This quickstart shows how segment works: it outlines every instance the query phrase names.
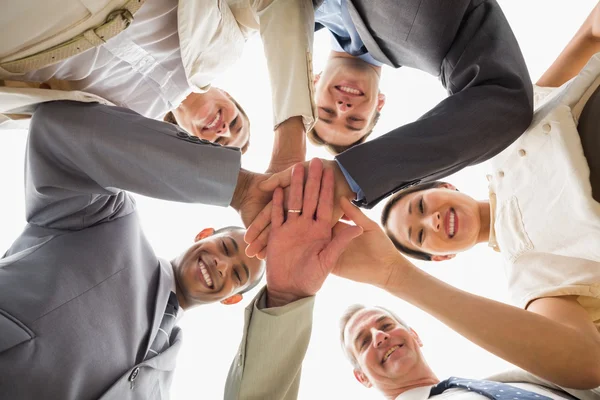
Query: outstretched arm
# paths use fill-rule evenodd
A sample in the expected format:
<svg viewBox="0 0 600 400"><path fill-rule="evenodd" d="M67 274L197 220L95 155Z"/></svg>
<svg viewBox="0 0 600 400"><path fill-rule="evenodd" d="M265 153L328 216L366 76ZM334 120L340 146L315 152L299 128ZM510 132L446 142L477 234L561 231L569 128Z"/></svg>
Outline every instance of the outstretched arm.
<svg viewBox="0 0 600 400"><path fill-rule="evenodd" d="M579 73L580 71L594 54L600 52L600 2L594 8L571 40L553 63L536 83L537 86L552 87L559 87Z"/></svg>
<svg viewBox="0 0 600 400"><path fill-rule="evenodd" d="M398 128L378 138L354 147L335 157L366 195L359 203L361 207L371 208L381 200L398 190L416 183L436 180L491 158L503 150L523 133L531 122L533 110L533 89L526 66L517 42L497 3L485 1L466 14L458 33L442 64L440 77L450 96L416 121Z"/></svg>
<svg viewBox="0 0 600 400"><path fill-rule="evenodd" d="M465 292L441 281L417 268L399 253L378 225L369 219L358 209L343 200L342 208L347 216L364 229L363 235L356 239L340 259L334 273L346 278L375 285L429 313L471 341L494 354L536 375L562 386L578 389L590 389L600 385L600 336L582 306L573 298L544 298L531 302L528 311Z"/></svg>

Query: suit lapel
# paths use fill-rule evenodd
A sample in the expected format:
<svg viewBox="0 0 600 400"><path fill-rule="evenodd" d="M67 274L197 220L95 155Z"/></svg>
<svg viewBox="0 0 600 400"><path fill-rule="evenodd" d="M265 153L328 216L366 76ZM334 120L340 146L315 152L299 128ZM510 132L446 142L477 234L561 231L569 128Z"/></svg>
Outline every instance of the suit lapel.
<svg viewBox="0 0 600 400"><path fill-rule="evenodd" d="M173 285L172 276L173 274L168 272L165 268L171 268L171 264L159 258L158 260L160 264L157 289L156 294L156 300L154 306L154 313L151 330L144 354L146 355L157 333L164 315L166 305Z"/></svg>
<svg viewBox="0 0 600 400"><path fill-rule="evenodd" d="M372 36L369 30L358 11L351 0L346 0L347 7L356 29L359 35L370 55L378 61L393 67L394 65L384 53Z"/></svg>

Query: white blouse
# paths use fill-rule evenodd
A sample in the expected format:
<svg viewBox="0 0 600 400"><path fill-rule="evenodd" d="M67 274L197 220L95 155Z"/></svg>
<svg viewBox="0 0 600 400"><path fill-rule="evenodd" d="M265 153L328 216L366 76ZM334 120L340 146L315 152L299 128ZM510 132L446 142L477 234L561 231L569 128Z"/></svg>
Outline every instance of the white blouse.
<svg viewBox="0 0 600 400"><path fill-rule="evenodd" d="M493 207L495 239L502 254L510 292L515 305L525 307L536 298L575 295L600 330L600 204L592 198L589 170L577 129L578 118L589 97L600 84L600 53L594 56L578 76L557 89L535 88L536 108L533 121L527 131L509 147L490 161L492 171L488 176L490 192L490 203Z"/></svg>
<svg viewBox="0 0 600 400"><path fill-rule="evenodd" d="M111 100L116 105L129 108L148 117L161 119L168 111L178 106L191 91L189 87L179 51L179 42L177 22L178 0L146 0L145 4L136 14L133 22L129 28L102 46L92 49L64 61L24 75L19 80L38 82L49 82L52 89L69 90L77 90L92 93Z"/></svg>

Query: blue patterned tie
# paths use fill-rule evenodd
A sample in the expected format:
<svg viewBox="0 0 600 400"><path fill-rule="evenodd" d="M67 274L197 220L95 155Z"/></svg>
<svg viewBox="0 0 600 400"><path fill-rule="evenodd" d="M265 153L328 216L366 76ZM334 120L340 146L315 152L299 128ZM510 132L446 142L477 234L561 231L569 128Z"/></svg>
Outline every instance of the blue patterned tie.
<svg viewBox="0 0 600 400"><path fill-rule="evenodd" d="M482 380L472 380L454 377L448 379L443 381L432 387L430 396L438 395L450 388L462 388L479 394L493 400L553 400L546 396L542 395L513 386L498 382Z"/></svg>
<svg viewBox="0 0 600 400"><path fill-rule="evenodd" d="M165 312L161 321L160 327L144 359L147 360L159 354L165 350L170 346L170 338L172 330L176 322L176 318L179 307L178 301L175 293L171 291L165 310Z"/></svg>

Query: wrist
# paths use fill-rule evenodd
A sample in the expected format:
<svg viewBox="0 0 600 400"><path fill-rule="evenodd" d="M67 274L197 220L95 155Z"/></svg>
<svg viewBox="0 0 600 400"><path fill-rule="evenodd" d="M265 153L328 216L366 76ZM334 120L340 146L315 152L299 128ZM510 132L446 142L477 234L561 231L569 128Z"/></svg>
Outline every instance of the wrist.
<svg viewBox="0 0 600 400"><path fill-rule="evenodd" d="M334 160L329 162L332 167L334 171L334 179L336 183L335 188L335 196L337 200L341 197L345 197L351 201L356 198L356 193L352 189L349 184L345 176L337 162Z"/></svg>
<svg viewBox="0 0 600 400"><path fill-rule="evenodd" d="M230 205L233 208L237 211L239 211L241 206L243 203L243 199L247 191L251 177L251 173L248 171L241 168L240 169L238 176L237 182L232 198Z"/></svg>
<svg viewBox="0 0 600 400"><path fill-rule="evenodd" d="M295 295L285 292L281 292L270 289L267 285L266 296L267 296L266 300L267 308L280 307L284 306L306 297L309 297L309 295L303 296L299 296Z"/></svg>

